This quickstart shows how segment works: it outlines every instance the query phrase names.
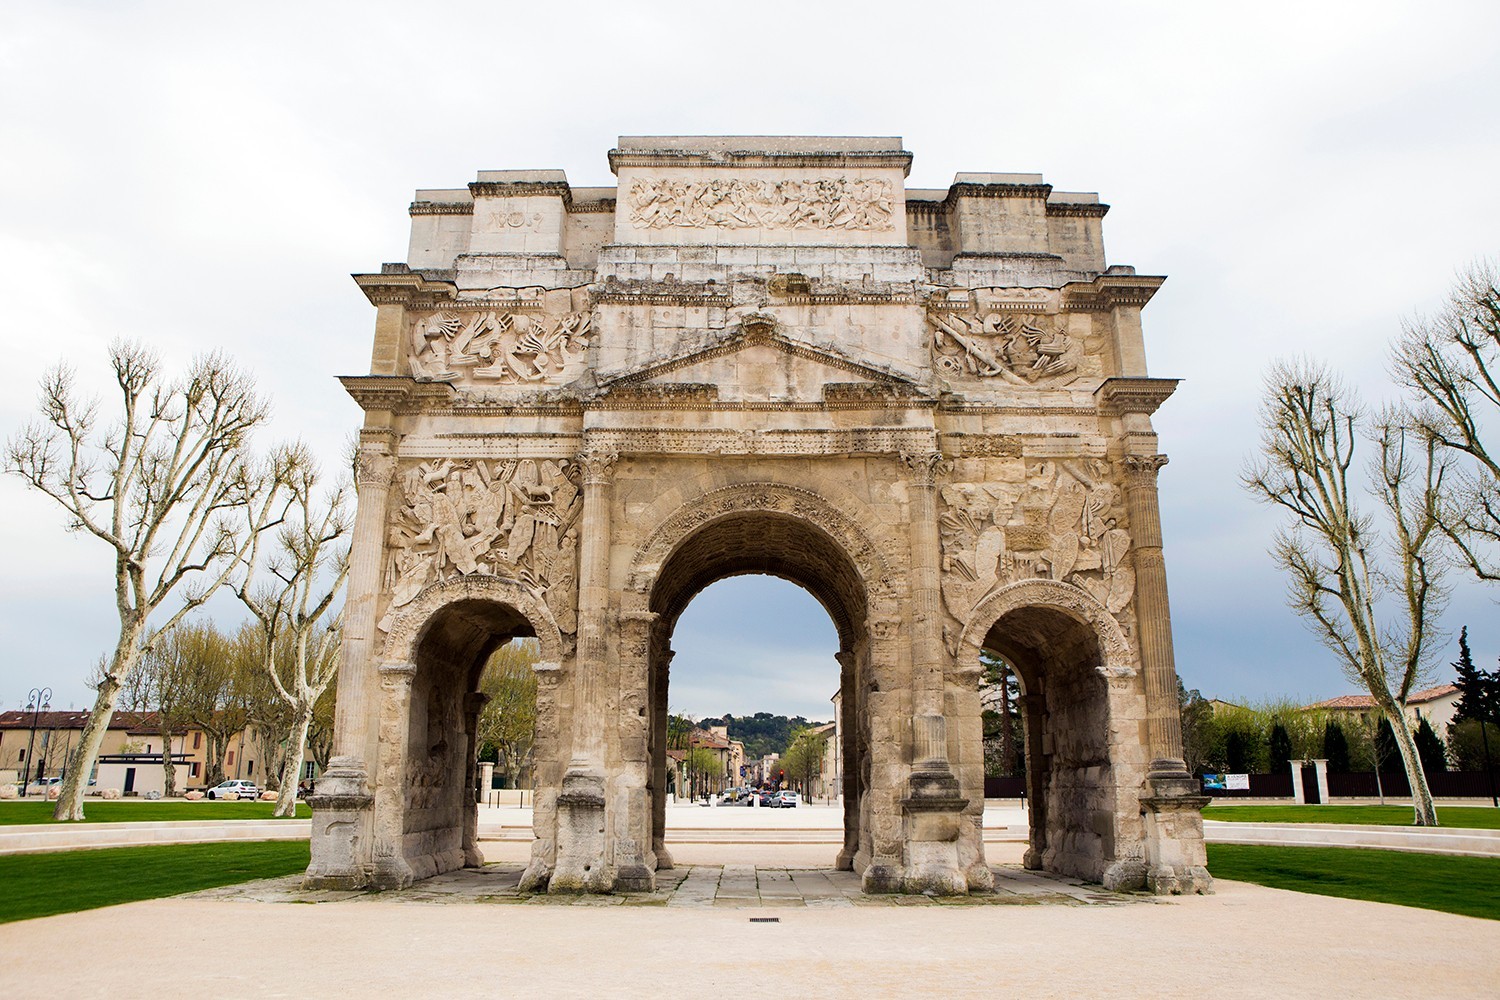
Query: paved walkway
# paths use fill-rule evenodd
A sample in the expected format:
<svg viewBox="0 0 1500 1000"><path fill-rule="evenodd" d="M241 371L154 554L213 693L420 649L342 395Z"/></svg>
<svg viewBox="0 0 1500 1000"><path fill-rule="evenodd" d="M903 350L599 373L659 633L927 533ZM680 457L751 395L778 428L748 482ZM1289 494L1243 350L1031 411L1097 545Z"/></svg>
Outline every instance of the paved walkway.
<svg viewBox="0 0 1500 1000"><path fill-rule="evenodd" d="M301 875L264 880L201 891L184 898L251 901L270 903L340 903L378 900L417 903L467 903L692 908L817 908L1018 905L1115 905L1158 901L1147 894L1109 892L1075 879L1024 870L1018 866L994 865L995 891L960 897L940 897L864 894L858 876L848 871L753 864L693 865L658 873L658 888L655 892L600 896L521 893L518 887L525 865L517 863L500 863L435 876L406 889L377 894L347 891L307 891L300 887Z"/></svg>

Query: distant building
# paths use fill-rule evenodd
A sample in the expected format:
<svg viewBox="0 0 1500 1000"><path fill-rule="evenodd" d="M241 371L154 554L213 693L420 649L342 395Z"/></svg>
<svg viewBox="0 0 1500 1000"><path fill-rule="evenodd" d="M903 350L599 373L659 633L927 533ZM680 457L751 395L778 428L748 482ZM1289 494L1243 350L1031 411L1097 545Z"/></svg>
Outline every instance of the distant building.
<svg viewBox="0 0 1500 1000"><path fill-rule="evenodd" d="M1421 718L1425 718L1434 731L1441 736L1452 722L1461 693L1455 684L1445 684L1415 692L1408 698L1407 711L1409 725L1416 728ZM1366 724L1378 713L1373 697L1367 694L1349 694L1305 706L1304 711L1318 710L1359 719Z"/></svg>

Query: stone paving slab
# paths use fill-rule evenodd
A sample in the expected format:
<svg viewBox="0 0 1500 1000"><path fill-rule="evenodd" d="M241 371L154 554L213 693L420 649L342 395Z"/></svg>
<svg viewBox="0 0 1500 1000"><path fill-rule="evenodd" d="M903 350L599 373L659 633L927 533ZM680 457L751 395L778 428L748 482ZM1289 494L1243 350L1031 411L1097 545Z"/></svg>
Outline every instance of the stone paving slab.
<svg viewBox="0 0 1500 1000"><path fill-rule="evenodd" d="M694 865L658 873L658 888L651 893L607 895L558 895L522 893L518 886L525 866L501 863L439 875L402 890L375 893L302 889L300 874L189 893L183 898L270 903L328 903L381 901L408 904L454 903L602 907L627 906L665 906L675 908L814 908L1021 905L1104 906L1156 902L1156 897L1142 893L1116 893L1073 879L1036 872L1009 865L994 865L995 891L955 897L862 893L858 876L846 871L739 865Z"/></svg>

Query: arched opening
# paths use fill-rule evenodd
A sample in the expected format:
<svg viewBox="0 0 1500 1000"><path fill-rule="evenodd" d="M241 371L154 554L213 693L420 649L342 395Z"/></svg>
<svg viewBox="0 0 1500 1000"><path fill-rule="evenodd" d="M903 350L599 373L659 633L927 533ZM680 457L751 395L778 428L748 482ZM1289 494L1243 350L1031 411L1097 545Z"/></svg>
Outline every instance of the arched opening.
<svg viewBox="0 0 1500 1000"><path fill-rule="evenodd" d="M402 854L414 878L423 878L461 867L484 864L477 846L477 808L476 799L478 722L484 699L478 687L490 655L512 639L536 636L532 623L512 605L482 598L466 598L442 606L431 615L415 641L409 703L406 712L405 778L402 817Z"/></svg>
<svg viewBox="0 0 1500 1000"><path fill-rule="evenodd" d="M1030 605L1007 610L989 627L981 647L1014 669L1022 726L1030 840L1025 866L1100 881L1114 856L1113 773L1109 735L1109 690L1102 672L1103 652L1097 631L1071 613L1054 607Z"/></svg>
<svg viewBox="0 0 1500 1000"><path fill-rule="evenodd" d="M828 614L836 639L830 654L827 697L839 699L828 707L837 720L837 733L830 733L842 804L843 845L829 861L839 867L851 868L860 844L862 791L868 784L869 726L864 702L870 668L866 587L851 559L828 533L798 516L775 511L753 510L730 513L706 522L682 539L665 559L650 591L649 609L656 614L650 651L648 688L652 699L649 788L652 805L652 844L659 868L671 868L674 862L665 844L667 790L680 784L669 768L671 744L669 683L674 657L672 638L689 603L709 586L727 578L749 575L777 577L806 590Z"/></svg>

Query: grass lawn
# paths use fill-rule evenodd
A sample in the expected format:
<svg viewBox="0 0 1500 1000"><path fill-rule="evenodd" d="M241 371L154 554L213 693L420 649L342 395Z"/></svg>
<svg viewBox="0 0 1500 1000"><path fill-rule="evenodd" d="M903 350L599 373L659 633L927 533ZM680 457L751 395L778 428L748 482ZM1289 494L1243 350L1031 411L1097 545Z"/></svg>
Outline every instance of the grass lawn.
<svg viewBox="0 0 1500 1000"><path fill-rule="evenodd" d="M1238 822L1299 823L1412 826L1413 811L1410 806L1386 805L1336 805L1255 805L1209 806L1203 813L1205 819ZM1500 810L1492 807L1454 806L1439 805L1437 810L1440 826L1453 828L1500 829Z"/></svg>
<svg viewBox="0 0 1500 1000"><path fill-rule="evenodd" d="M0 856L0 923L150 899L251 880L287 875L305 869L309 863L309 845L302 841L175 845L74 851L39 854Z"/></svg>
<svg viewBox="0 0 1500 1000"><path fill-rule="evenodd" d="M275 806L274 802L239 802L167 800L163 801L85 800L85 822L149 822L154 821L271 819ZM42 824L51 822L55 802L33 801L0 801L0 825ZM307 803L298 803L296 817L304 820L312 815Z"/></svg>
<svg viewBox="0 0 1500 1000"><path fill-rule="evenodd" d="M1350 848L1257 846L1208 844L1209 870L1215 877L1248 882L1276 888L1330 896L1398 904L1493 920L1500 919L1500 858L1475 858Z"/></svg>

